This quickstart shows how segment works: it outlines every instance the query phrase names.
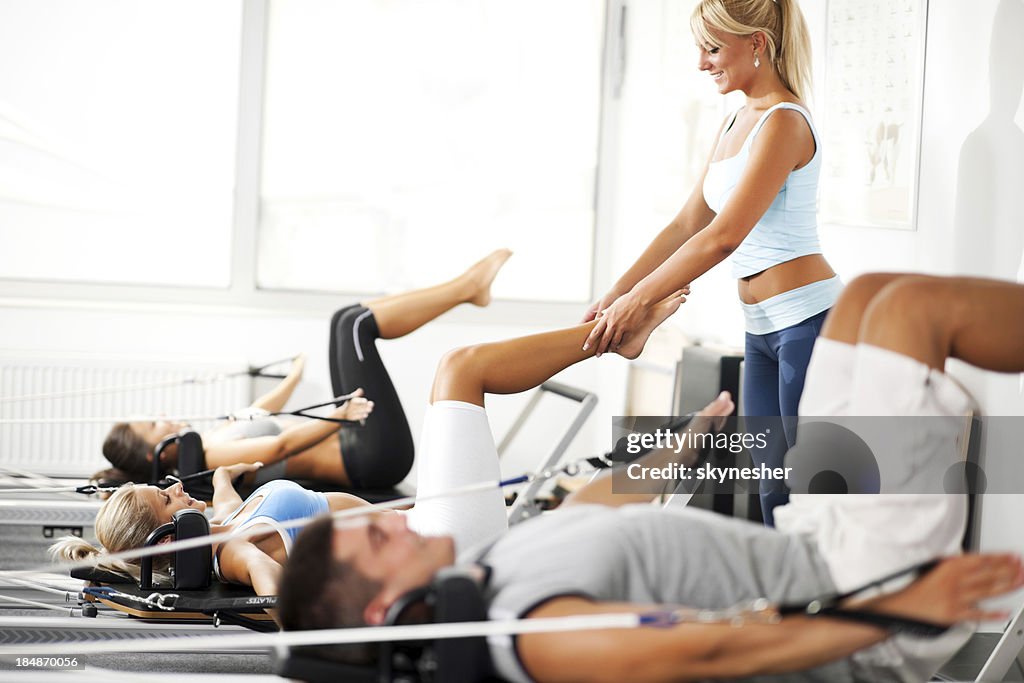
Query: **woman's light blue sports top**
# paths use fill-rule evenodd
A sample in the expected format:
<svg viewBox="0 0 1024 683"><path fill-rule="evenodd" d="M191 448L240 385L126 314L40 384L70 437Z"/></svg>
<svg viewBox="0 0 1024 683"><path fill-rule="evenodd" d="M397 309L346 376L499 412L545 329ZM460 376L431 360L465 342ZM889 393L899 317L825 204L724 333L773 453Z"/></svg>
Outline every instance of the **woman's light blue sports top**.
<svg viewBox="0 0 1024 683"><path fill-rule="evenodd" d="M294 482L286 480L273 480L259 487L230 515L223 522L226 526L231 523L250 501L257 497L263 497L260 501L245 518L234 526L234 530L240 530L259 524L266 524L273 528L281 537L287 553L303 527L284 529L279 525L284 522L325 513L330 511L326 496L321 493L307 490ZM214 556L214 571L220 578L219 559L221 544Z"/></svg>
<svg viewBox="0 0 1024 683"><path fill-rule="evenodd" d="M748 277L776 265L807 255L821 253L816 216L818 182L821 165L821 144L808 112L800 105L784 102L767 109L755 124L739 152L735 156L710 163L703 186L703 195L708 206L716 213L720 213L736 188L746 167L753 141L771 114L780 109L790 109L798 112L806 119L815 143L815 152L809 163L790 173L771 205L732 255L732 276L738 278ZM768 334L801 322L831 307L843 286L837 276L786 292L753 305L744 305L747 331L754 334ZM738 110L723 131L723 136L735 122Z"/></svg>
<svg viewBox="0 0 1024 683"><path fill-rule="evenodd" d="M738 184L746 167L753 141L771 114L780 109L791 109L803 114L810 128L815 142L815 152L809 163L790 173L772 204L732 255L732 275L737 278L746 277L760 272L772 266L803 256L821 252L817 231L816 209L818 181L821 164L821 145L808 112L797 104L785 102L769 108L755 124L738 154L732 157L711 163L703 185L703 194L708 205L716 214L721 212ZM731 128L737 118L738 110L723 133Z"/></svg>

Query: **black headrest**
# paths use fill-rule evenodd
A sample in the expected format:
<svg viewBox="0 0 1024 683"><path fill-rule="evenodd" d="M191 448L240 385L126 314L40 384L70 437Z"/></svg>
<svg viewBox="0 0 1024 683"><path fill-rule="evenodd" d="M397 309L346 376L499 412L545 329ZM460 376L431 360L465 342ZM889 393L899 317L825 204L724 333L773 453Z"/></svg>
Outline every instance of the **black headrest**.
<svg viewBox="0 0 1024 683"><path fill-rule="evenodd" d="M161 478L161 468L160 457L164 450L173 444L177 444L177 470L183 476L205 470L205 458L200 435L195 430L187 429L181 432L167 437L160 441L154 448L150 479L149 484L157 484Z"/></svg>
<svg viewBox="0 0 1024 683"><path fill-rule="evenodd" d="M186 430L179 434L177 462L177 470L181 476L186 476L206 470L205 456L200 434L193 430Z"/></svg>
<svg viewBox="0 0 1024 683"><path fill-rule="evenodd" d="M72 578L87 581L106 584L134 584L134 580L128 576L94 567L83 567L71 570L70 574Z"/></svg>
<svg viewBox="0 0 1024 683"><path fill-rule="evenodd" d="M494 674L485 636L463 638L381 644L377 666L360 666L327 660L299 650L293 650L275 662L275 673L284 677L316 683L332 683L339 680L352 681L406 680L423 682L436 681L447 683L475 683L493 678ZM487 608L479 583L473 575L463 569L451 567L439 572L430 586L419 588L405 594L391 606L385 618L385 626L413 623L439 623L481 621L487 620Z"/></svg>
<svg viewBox="0 0 1024 683"><path fill-rule="evenodd" d="M433 623L487 621L488 611L478 580L462 569L450 567L440 571L433 584ZM433 649L437 664L438 680L447 683L475 683L493 675L493 668L485 636L478 636L473 638L442 639L435 642Z"/></svg>
<svg viewBox="0 0 1024 683"><path fill-rule="evenodd" d="M209 545L199 547L175 550L171 566L175 589L188 590L209 588L212 569L212 556ZM178 540L208 536L210 531L209 522L200 510L192 508L185 508L174 513L172 521L159 527L150 534L144 543L146 547L156 545L164 538L172 535ZM142 558L139 584L141 588L152 588L152 555Z"/></svg>

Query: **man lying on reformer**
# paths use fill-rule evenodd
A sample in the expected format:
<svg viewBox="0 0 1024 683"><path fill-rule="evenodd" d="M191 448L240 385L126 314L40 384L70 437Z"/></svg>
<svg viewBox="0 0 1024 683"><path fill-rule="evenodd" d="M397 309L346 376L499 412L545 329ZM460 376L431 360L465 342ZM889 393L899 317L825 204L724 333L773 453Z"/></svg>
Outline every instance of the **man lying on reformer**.
<svg viewBox="0 0 1024 683"><path fill-rule="evenodd" d="M463 302L485 307L491 302L490 285L511 252L505 249L496 250L453 280L437 285L345 307L332 315L329 355L333 393L338 396L360 391L372 401L373 415L361 426L353 423L340 428L337 422L279 417L233 421L201 433L207 469L237 464L261 462L274 472L263 471L263 478L313 479L357 490L389 489L405 479L414 461L413 441L402 405L375 346L377 339L400 339ZM188 427L177 422L115 424L104 442L103 453L114 467L94 475L93 480L150 482L154 447L163 439ZM250 408L274 412L281 411L301 378L305 360L300 356L294 361L290 372L275 388L255 401ZM335 419L358 421L368 407L366 399L357 397L327 416ZM161 451L161 470L175 475L176 444Z"/></svg>
<svg viewBox="0 0 1024 683"><path fill-rule="evenodd" d="M579 498L607 505L583 505L526 521L495 539L466 550L450 537L417 534L402 516L383 513L335 525L327 518L310 525L299 538L282 577L279 606L283 627L293 630L381 624L389 606L409 590L428 584L438 570L455 562L478 568L492 619L533 618L649 610L651 604L716 609L763 597L775 604L805 603L821 596L836 595L842 554L823 552L815 539L828 535L841 539L851 526L862 539L868 523L884 556L907 540L916 558L956 553L955 531L927 539L905 539L894 527L906 521L887 515L854 521L843 515L844 497L830 497L831 515L796 505L793 513L820 514L818 535L787 533L697 510L615 505L608 486L606 477ZM512 681L669 681L739 677L800 671L802 680L925 681L963 637L955 632L932 641L891 633L887 624L850 621L852 611L946 625L995 616L977 603L1024 586L1024 569L1017 555L949 556L899 590L844 601L833 616L789 616L774 624L684 623L668 628L551 633L487 639L498 675ZM875 276L853 282L833 312L824 337L833 340L813 362L807 387L852 407L872 396L871 415L947 414L963 407L941 367L951 356L990 370L1024 371L1024 287L984 280ZM525 390L589 354L579 351L592 323L565 330L458 350L443 359L434 384L431 428L467 455L489 445L483 395ZM634 355L660 317L677 309L679 300L660 303L641 337L625 340L624 352ZM937 526L963 529L959 507L939 504ZM832 352L845 342L851 362L832 367ZM859 546L870 574L871 546ZM859 389L870 380L886 384L881 390ZM996 330L989 321L1005 321Z"/></svg>

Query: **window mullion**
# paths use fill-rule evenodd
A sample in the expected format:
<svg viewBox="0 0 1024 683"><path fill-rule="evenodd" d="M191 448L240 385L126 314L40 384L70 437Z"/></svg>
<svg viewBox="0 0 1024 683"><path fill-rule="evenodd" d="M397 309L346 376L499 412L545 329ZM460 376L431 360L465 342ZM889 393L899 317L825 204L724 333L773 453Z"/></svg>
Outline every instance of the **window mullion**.
<svg viewBox="0 0 1024 683"><path fill-rule="evenodd" d="M598 133L598 166L595 181L595 212L593 265L591 283L591 299L597 299L611 286L613 276L613 251L617 194L616 190L619 161L620 130L621 126L620 105L625 68L626 48L626 19L628 8L625 0L607 0L605 19L605 31L601 83L600 118Z"/></svg>
<svg viewBox="0 0 1024 683"><path fill-rule="evenodd" d="M256 248L260 208L260 195L265 68L268 39L268 20L269 0L244 0L243 9L236 160L236 177L231 256L231 291L238 302L253 301L256 291Z"/></svg>

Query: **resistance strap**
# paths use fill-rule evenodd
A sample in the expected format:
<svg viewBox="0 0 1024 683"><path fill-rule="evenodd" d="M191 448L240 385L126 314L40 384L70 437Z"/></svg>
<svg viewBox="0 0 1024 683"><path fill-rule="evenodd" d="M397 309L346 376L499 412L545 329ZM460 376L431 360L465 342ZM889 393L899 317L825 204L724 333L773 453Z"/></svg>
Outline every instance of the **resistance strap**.
<svg viewBox="0 0 1024 683"><path fill-rule="evenodd" d="M265 650L294 646L432 640L611 629L665 628L687 623L728 623L738 628L748 622L775 623L780 619L778 611L771 608L767 601L756 601L750 604L721 610L682 610L566 616L562 617L421 624L413 625L361 627L262 634L218 636L147 638L146 650L152 652L176 652L209 649L256 649ZM83 643L79 642L0 646L0 654L28 655L50 653L61 647L62 651L91 654L132 651L137 648L136 643L122 642ZM869 612L879 627L898 630L901 625L922 623Z"/></svg>
<svg viewBox="0 0 1024 683"><path fill-rule="evenodd" d="M145 390L190 385L199 385L208 384L242 376L273 378L282 379L288 375L267 373L263 372L268 368L294 360L294 357L277 360L260 366L251 366L245 370L227 373L218 373L196 376L180 379L155 382L105 386L58 392L40 393L24 395L0 397L0 403L6 403L87 396L126 391Z"/></svg>
<svg viewBox="0 0 1024 683"><path fill-rule="evenodd" d="M317 415L307 411L331 405L340 405L354 397L354 392L337 396L327 401L307 406L290 411L268 411L251 407L238 410L228 414L214 415L190 415L186 416L144 415L117 417L96 416L92 417L21 418L0 419L0 424L80 424L103 423L137 423L163 421L174 422L248 421L277 416L295 416L342 424L352 424L354 421Z"/></svg>

